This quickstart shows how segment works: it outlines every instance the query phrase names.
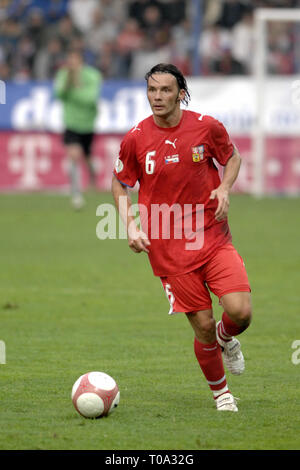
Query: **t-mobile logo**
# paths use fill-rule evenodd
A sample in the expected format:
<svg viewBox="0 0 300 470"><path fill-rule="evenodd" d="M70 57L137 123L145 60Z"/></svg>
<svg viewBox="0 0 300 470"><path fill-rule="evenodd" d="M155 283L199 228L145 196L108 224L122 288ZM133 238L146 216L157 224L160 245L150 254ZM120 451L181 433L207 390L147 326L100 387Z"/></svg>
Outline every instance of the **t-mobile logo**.
<svg viewBox="0 0 300 470"><path fill-rule="evenodd" d="M20 175L19 186L24 189L34 189L40 186L39 176L48 173L51 167L51 141L48 136L40 135L15 135L10 139L8 148L10 157L8 164L11 172Z"/></svg>

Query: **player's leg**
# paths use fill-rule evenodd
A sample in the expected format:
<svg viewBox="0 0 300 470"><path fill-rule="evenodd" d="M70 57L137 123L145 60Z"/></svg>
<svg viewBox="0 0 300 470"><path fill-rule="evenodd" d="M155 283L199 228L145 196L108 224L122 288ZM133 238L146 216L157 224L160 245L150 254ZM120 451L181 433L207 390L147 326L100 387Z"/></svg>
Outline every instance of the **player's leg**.
<svg viewBox="0 0 300 470"><path fill-rule="evenodd" d="M66 150L69 166L69 174L71 189L71 198L72 204L75 209L79 209L83 206L84 202L81 189L81 185L80 176L81 178L80 169L80 162L82 155L82 149L79 143L72 143L66 144Z"/></svg>
<svg viewBox="0 0 300 470"><path fill-rule="evenodd" d="M89 174L89 179L91 187L96 188L96 174L94 164L90 155L87 155L85 158Z"/></svg>
<svg viewBox="0 0 300 470"><path fill-rule="evenodd" d="M90 185L94 188L96 187L96 174L95 169L92 158L91 150L94 137L94 133L87 133L82 136L83 154L85 162L87 166L89 177L89 181Z"/></svg>
<svg viewBox="0 0 300 470"><path fill-rule="evenodd" d="M216 323L213 317L212 309L193 312L187 312L186 315L195 333L194 344L194 352L200 367L213 394L216 404L218 410L223 411L238 411L235 401L229 390L223 364L221 349L216 339Z"/></svg>
<svg viewBox="0 0 300 470"><path fill-rule="evenodd" d="M249 292L236 292L227 294L221 297L220 302L224 310L221 321L218 322L217 327L217 338L219 343L223 349L223 354L225 365L233 374L238 375L244 371L245 367L245 363L239 340L235 337L247 329L251 321L251 301Z"/></svg>
<svg viewBox="0 0 300 470"><path fill-rule="evenodd" d="M213 312L211 308L209 309L193 312L187 312L186 316L190 323L195 333L196 338L203 344L210 344L216 341L216 322L213 316Z"/></svg>
<svg viewBox="0 0 300 470"><path fill-rule="evenodd" d="M220 302L226 313L226 321L227 321L229 330L232 330L232 336L235 336L247 329L250 324L252 316L251 296L250 292L232 292L222 296L220 299Z"/></svg>
<svg viewBox="0 0 300 470"><path fill-rule="evenodd" d="M221 321L217 323L217 339L223 350L223 355L225 366L234 374L238 375L244 371L245 365L240 343L235 337L243 331L249 326L251 319L251 308L250 287L244 263L241 257L231 244L225 246L218 250L214 257L211 259L206 268L206 275L209 288L218 296L223 307L224 311Z"/></svg>
<svg viewBox="0 0 300 470"><path fill-rule="evenodd" d="M251 296L250 292L232 292L221 296L220 301L224 311L218 330L219 335L225 342L231 340L233 336L237 336L249 327L251 321L252 315Z"/></svg>
<svg viewBox="0 0 300 470"><path fill-rule="evenodd" d="M229 392L225 375L221 349L216 339L216 324L212 311L210 294L203 280L201 268L192 272L178 276L162 277L161 280L170 304L169 314L173 314L177 312L184 312L190 323L194 331L194 352L201 369L214 396L218 410L224 410L237 411L236 405L232 396Z"/></svg>
<svg viewBox="0 0 300 470"><path fill-rule="evenodd" d="M65 147L66 156L68 161L68 169L71 191L71 200L72 204L75 209L80 209L84 203L84 201L81 192L80 169L80 161L82 157L83 153L83 149L80 134L68 129L66 129L64 133L63 140Z"/></svg>

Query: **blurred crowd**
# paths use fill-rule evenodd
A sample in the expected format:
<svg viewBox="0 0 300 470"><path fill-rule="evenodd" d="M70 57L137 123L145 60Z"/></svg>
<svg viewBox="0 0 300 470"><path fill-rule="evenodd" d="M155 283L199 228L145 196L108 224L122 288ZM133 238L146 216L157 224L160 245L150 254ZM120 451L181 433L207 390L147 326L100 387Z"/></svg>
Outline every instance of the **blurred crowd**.
<svg viewBox="0 0 300 470"><path fill-rule="evenodd" d="M252 74L254 54L253 55L254 40L253 13L256 7L277 7L300 8L300 0L202 0L203 10L201 15L201 25L195 24L194 0L0 0L0 80L45 80L53 78L58 68L64 63L66 51L70 48L76 48L82 51L86 62L98 68L106 79L117 79L121 78L140 79L155 64L161 62L173 62L188 76L197 73L206 76L217 75ZM268 28L268 72L274 74L300 73L299 54L295 45L300 43L300 23L271 22ZM198 72L193 67L196 51L200 58ZM195 42L197 27L201 30Z"/></svg>

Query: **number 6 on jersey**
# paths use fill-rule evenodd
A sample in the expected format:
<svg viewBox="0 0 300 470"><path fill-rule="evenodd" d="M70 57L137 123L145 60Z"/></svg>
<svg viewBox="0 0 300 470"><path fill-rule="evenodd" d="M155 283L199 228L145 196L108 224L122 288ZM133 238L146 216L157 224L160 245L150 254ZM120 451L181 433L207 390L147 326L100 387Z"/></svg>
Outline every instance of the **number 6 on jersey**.
<svg viewBox="0 0 300 470"><path fill-rule="evenodd" d="M170 284L166 283L164 287L165 288L165 292L168 299L170 305L170 309L168 313L171 315L173 312L173 310L175 299L174 295L171 290L171 286Z"/></svg>
<svg viewBox="0 0 300 470"><path fill-rule="evenodd" d="M146 154L145 166L145 170L148 175L149 173L149 175L154 173L155 165L155 160L152 160L151 157L155 156L156 152L157 151L151 151Z"/></svg>

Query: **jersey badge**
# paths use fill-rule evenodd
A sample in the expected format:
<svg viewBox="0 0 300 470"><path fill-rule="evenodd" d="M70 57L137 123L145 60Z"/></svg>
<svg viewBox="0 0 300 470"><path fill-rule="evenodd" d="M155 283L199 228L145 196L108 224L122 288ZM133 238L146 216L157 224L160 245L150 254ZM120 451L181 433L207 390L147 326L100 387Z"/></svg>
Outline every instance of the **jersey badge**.
<svg viewBox="0 0 300 470"><path fill-rule="evenodd" d="M192 148L192 156L193 162L198 162L202 160L203 160L204 156L204 145L199 145L201 146L193 147Z"/></svg>
<svg viewBox="0 0 300 470"><path fill-rule="evenodd" d="M119 173L123 170L124 166L123 162L118 158L115 163L115 170L118 174Z"/></svg>

